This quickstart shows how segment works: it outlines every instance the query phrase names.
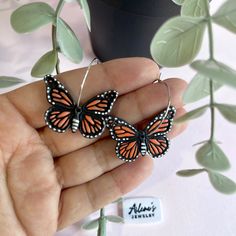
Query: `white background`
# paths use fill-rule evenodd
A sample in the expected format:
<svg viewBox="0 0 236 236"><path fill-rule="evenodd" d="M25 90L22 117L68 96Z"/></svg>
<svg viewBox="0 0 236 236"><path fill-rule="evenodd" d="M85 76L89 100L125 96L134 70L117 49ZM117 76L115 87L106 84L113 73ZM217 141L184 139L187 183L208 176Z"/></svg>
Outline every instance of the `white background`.
<svg viewBox="0 0 236 236"><path fill-rule="evenodd" d="M163 221L156 225L119 225L110 223L107 229L108 235L118 236L119 235L129 236L133 235L140 236L145 235L154 236L158 235L165 236L236 236L236 195L224 195L215 191L210 184L208 179L207 174L203 173L192 178L183 178L176 176L176 170L199 167L195 160L194 154L197 148L192 146L192 144L209 138L210 120L209 113L203 117L190 123L188 128L184 134L172 141L172 145L166 157L155 161L155 168L151 177L144 183L134 191L128 194L128 196L155 196L161 198L163 209ZM39 57L47 51L51 49L50 32L50 27L44 27L34 33L22 35L17 34L11 28L10 23L10 13L18 4L14 3L11 10L0 11L0 75L8 75L20 77L30 82L36 80L30 76L30 70ZM81 64L75 65L62 58L61 63L62 71L69 70L74 68L86 66L93 57L85 22L80 8L74 3L68 3L64 9L62 15L75 31L81 41L85 54L85 58ZM226 122L217 112L216 138L222 142L221 146L229 158L232 165L231 169L223 174L236 180L236 126ZM236 36L217 26L214 27L216 58L233 67L236 68ZM175 69L162 69L162 77L180 77L188 81L193 77L194 73L188 66ZM88 218L58 233L57 236L76 235L86 236L87 235L96 235L96 231L85 231L80 229L81 223L89 219ZM217 92L216 101L224 103L232 103L236 104L236 91L226 87ZM205 59L208 57L208 42L206 36L204 40L204 44L198 58ZM222 4L223 0L212 0L212 13ZM107 207L107 213L117 213L117 207L115 205ZM186 107L189 109L209 101L205 99L199 103ZM0 8L7 5L11 1L0 0ZM57 0L47 1L53 6L56 6ZM89 217L93 218L98 214L95 213Z"/></svg>

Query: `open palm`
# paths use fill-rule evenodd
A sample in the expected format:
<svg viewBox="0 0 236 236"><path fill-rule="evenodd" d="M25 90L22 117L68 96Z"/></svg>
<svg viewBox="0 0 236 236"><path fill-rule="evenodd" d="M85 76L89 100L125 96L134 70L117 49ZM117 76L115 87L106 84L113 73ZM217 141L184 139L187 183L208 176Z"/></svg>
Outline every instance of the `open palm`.
<svg viewBox="0 0 236 236"><path fill-rule="evenodd" d="M140 158L132 163L125 163L115 157L115 142L105 133L100 139L92 140L83 138L79 132L74 134L69 131L62 134L55 133L45 125L44 114L49 105L46 99L44 81L39 81L0 96L0 231L2 236L13 235L52 235L57 231L79 220L90 213L100 208L133 189L151 174L152 164L152 158ZM120 95L115 104L112 113L132 123L137 123L149 118L165 108L167 101L166 91L162 84L151 84L160 73L155 63L147 59L139 58L115 60L92 67L85 88L82 102L104 91L111 89L117 90ZM57 79L63 82L75 99L78 94L80 84L86 69L80 69L58 75ZM177 109L177 117L185 112L182 106L181 97L186 84L179 79L166 79L171 89L172 103ZM170 134L171 137L175 136L183 130L183 126L176 126Z"/></svg>

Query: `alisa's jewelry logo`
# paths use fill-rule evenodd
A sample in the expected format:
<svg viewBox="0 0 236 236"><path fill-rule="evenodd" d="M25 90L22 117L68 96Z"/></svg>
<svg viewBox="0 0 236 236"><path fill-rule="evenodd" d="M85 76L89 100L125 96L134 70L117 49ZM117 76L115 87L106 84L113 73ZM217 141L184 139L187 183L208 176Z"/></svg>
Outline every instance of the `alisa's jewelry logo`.
<svg viewBox="0 0 236 236"><path fill-rule="evenodd" d="M123 201L123 215L125 222L135 223L139 224L146 223L153 223L160 222L162 217L160 200L158 198L152 197L139 197L135 198L124 198Z"/></svg>
<svg viewBox="0 0 236 236"><path fill-rule="evenodd" d="M148 205L143 205L141 202L137 204L135 202L130 208L129 206L129 211L128 213L132 219L145 218L151 218L155 217L155 215L157 208L154 204L154 202L152 202Z"/></svg>

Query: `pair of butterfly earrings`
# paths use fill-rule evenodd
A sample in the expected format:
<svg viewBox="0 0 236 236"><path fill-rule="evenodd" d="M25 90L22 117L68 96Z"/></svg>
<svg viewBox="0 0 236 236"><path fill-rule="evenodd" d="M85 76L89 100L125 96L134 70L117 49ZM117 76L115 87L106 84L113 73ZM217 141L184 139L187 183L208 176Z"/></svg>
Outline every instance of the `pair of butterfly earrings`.
<svg viewBox="0 0 236 236"><path fill-rule="evenodd" d="M92 139L99 137L104 131L106 127L109 129L112 139L117 140L116 151L116 156L124 161L132 162L141 154L143 156L147 154L154 158L158 158L165 154L169 147L169 141L166 135L171 129L176 109L170 105L170 93L168 85L163 81L168 91L168 103L167 108L152 119L144 129L140 130L136 128L121 118L109 115L110 112L118 96L118 92L113 90L107 91L92 98L82 105L80 105L80 101L84 84L89 72L91 66L95 59L89 64L89 66L82 81L78 101L74 102L73 98L65 88L63 84L54 77L50 75L47 75L43 78L46 85L47 100L52 105L45 113L45 119L46 123L53 131L61 133L70 128L73 133L77 132L78 129L84 137Z"/></svg>

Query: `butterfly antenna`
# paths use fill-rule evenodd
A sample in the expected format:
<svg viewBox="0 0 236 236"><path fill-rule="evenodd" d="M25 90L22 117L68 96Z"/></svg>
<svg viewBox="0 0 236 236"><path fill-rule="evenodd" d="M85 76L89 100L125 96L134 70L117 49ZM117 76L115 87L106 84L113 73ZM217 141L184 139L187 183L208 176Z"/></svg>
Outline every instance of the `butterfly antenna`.
<svg viewBox="0 0 236 236"><path fill-rule="evenodd" d="M83 78L80 88L79 95L77 103L79 106L82 95L83 89L88 76L90 70L92 65L96 62L97 65L99 62L100 62L98 58L94 58L90 63L88 67L87 68L86 72Z"/></svg>

